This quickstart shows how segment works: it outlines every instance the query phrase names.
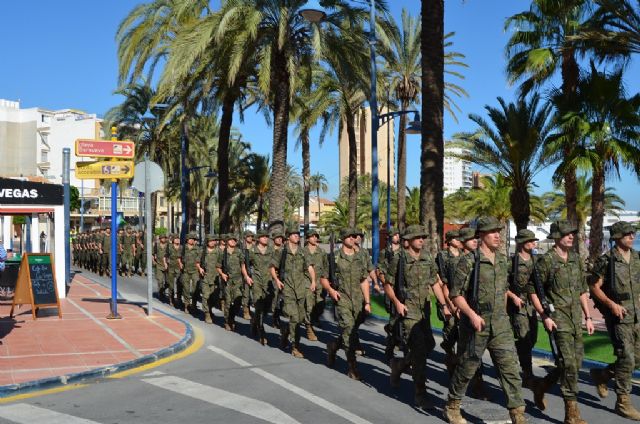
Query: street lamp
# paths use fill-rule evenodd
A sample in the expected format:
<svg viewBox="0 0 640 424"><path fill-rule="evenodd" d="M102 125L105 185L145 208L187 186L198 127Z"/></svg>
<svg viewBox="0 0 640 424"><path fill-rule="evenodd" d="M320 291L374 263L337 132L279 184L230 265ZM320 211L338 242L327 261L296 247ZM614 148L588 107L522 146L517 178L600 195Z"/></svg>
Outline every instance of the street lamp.
<svg viewBox="0 0 640 424"><path fill-rule="evenodd" d="M370 53L371 79L369 105L371 112L371 168L372 190L372 259L375 267L378 263L380 239L379 228L379 196L378 161L378 146L377 133L380 126L380 118L377 111L377 96L376 91L377 83L376 54L375 45L377 41L376 32L376 17L375 4L374 0L370 0L368 3L370 7L370 35L369 39ZM324 10L317 0L309 0L300 10L300 14L306 19L312 22L317 22L326 16Z"/></svg>

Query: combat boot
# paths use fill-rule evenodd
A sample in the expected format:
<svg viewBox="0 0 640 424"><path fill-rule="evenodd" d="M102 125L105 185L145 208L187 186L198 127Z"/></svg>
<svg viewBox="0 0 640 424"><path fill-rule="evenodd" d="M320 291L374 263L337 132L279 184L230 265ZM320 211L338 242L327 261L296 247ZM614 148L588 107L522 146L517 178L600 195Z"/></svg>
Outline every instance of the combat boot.
<svg viewBox="0 0 640 424"><path fill-rule="evenodd" d="M414 402L415 407L425 410L432 409L433 405L428 396L425 385L424 383L415 383L415 387Z"/></svg>
<svg viewBox="0 0 640 424"><path fill-rule="evenodd" d="M333 368L335 364L336 356L338 349L338 345L337 341L331 341L327 343L327 366L331 368Z"/></svg>
<svg viewBox="0 0 640 424"><path fill-rule="evenodd" d="M311 324L307 324L306 327L306 336L309 341L317 341L318 339L316 334L315 333Z"/></svg>
<svg viewBox="0 0 640 424"><path fill-rule="evenodd" d="M636 421L640 421L640 412L635 408L631 402L628 394L619 394L617 400L615 407L615 412L619 415L628 419Z"/></svg>
<svg viewBox="0 0 640 424"><path fill-rule="evenodd" d="M392 358L390 361L390 385L395 388L399 387L400 381L401 376L406 366L405 358Z"/></svg>
<svg viewBox="0 0 640 424"><path fill-rule="evenodd" d="M471 397L481 400L488 400L488 397L483 379L482 374L476 373L472 379L470 384L471 392Z"/></svg>
<svg viewBox="0 0 640 424"><path fill-rule="evenodd" d="M461 400L455 399L448 399L444 409L444 417L447 422L451 424L465 424L468 422L462 417L460 408Z"/></svg>
<svg viewBox="0 0 640 424"><path fill-rule="evenodd" d="M582 420L578 407L577 400L565 400L565 415L564 424L587 424L586 421Z"/></svg>
<svg viewBox="0 0 640 424"><path fill-rule="evenodd" d="M512 424L526 424L527 422L524 414L525 408L525 406L520 406L522 407L513 408L509 410L509 412Z"/></svg>
<svg viewBox="0 0 640 424"><path fill-rule="evenodd" d="M205 323L210 324L212 324L213 323L211 315L209 312L205 312Z"/></svg>
<svg viewBox="0 0 640 424"><path fill-rule="evenodd" d="M250 310L248 306L245 306L243 309L243 317L245 320L249 320L251 319L251 315Z"/></svg>
<svg viewBox="0 0 640 424"><path fill-rule="evenodd" d="M352 359L348 359L348 369L347 373L348 377L353 379L357 381L361 381L361 376L357 368L357 363L355 358L350 358Z"/></svg>
<svg viewBox="0 0 640 424"><path fill-rule="evenodd" d="M600 398L606 398L608 395L608 382L614 375L613 371L608 367L600 369L596 368L592 368L589 372L592 380L596 386L597 391Z"/></svg>
<svg viewBox="0 0 640 424"><path fill-rule="evenodd" d="M299 350L299 347L294 345L292 349L292 356L294 356L296 358L304 358L304 357L303 353Z"/></svg>
<svg viewBox="0 0 640 424"><path fill-rule="evenodd" d="M288 339L289 333L289 329L290 328L286 327L281 331L280 340L280 348L284 350L285 349L286 349L289 343Z"/></svg>
<svg viewBox="0 0 640 424"><path fill-rule="evenodd" d="M541 379L537 379L533 384L532 390L534 395L534 402L537 408L541 410L545 410L547 406L545 395L551 387L552 383L550 379L550 375L545 376L547 377Z"/></svg>
<svg viewBox="0 0 640 424"><path fill-rule="evenodd" d="M223 315L226 307L226 304L225 300L220 300L220 309L223 313Z"/></svg>

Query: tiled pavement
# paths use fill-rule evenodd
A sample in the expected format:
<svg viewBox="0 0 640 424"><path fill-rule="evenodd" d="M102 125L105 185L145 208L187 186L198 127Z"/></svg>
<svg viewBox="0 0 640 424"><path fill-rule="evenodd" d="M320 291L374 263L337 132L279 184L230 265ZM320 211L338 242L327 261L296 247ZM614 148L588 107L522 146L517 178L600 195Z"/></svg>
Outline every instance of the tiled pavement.
<svg viewBox="0 0 640 424"><path fill-rule="evenodd" d="M183 340L188 331L186 323L156 311L151 317L147 317L143 305L124 302L118 304L118 312L123 319L111 320L106 318L110 311L110 290L77 273L71 284L66 299L61 299L62 319L58 318L57 308L46 308L39 310L37 319L33 321L30 305L24 305L16 311L13 319L9 318L11 300L0 301L0 386L14 385L52 377L75 374L138 359L165 349Z"/></svg>

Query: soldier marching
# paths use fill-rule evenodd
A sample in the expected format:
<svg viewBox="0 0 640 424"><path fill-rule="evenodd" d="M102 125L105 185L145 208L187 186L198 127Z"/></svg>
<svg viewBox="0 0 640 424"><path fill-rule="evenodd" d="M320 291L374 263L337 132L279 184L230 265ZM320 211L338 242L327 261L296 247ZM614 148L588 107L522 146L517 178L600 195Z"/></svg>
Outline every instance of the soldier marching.
<svg viewBox="0 0 640 424"><path fill-rule="evenodd" d="M339 350L345 350L348 376L356 381L365 378L358 369L356 355L364 352L358 340L359 327L371 312L371 287L382 281L390 315L385 353L389 362L391 386L398 386L402 372L410 373L414 384L414 405L427 410L434 406L427 392L427 381L439 371L427 368L427 359L436 345L431 324L432 301L443 324L442 346L449 375L449 390L443 416L449 423L466 423L460 404L469 385L475 397L483 397L482 353L489 349L513 424L526 422L521 386L533 390L535 407L546 410L545 394L558 382L565 405L564 424L584 423L578 407L578 375L584 354L583 325L590 335L594 330L588 302L589 294L604 317L617 360L613 364L589 370L599 395L606 398L609 381L613 380L617 399L614 411L623 417L640 422L640 413L631 402L631 377L640 360L640 254L632 248L636 227L623 221L611 227L612 246L589 271L572 247L578 227L567 221L554 221L549 236L555 245L545 254L537 256L537 238L530 230L520 230L516 236L516 251L511 260L500 251L502 223L491 217L480 217L475 227L447 232L445 249L431 257L424 244L428 234L423 227L411 225L403 233L393 230L376 269L366 249L361 247L362 231L343 227L336 244L331 236L329 253L321 247L320 233L310 230L302 246L298 229L288 228L284 234L279 231L205 236L200 247L196 233L189 233L183 246L177 234L158 236L152 247L152 258L159 299L213 324L215 308L222 311L224 329L234 332L238 318L247 323L251 335L263 346L269 345L264 322L270 313L272 325L280 330L280 348L302 359L301 326L309 342L319 341L314 326L320 325L326 298L333 304L339 333L326 344L327 366L334 368ZM76 234L72 240L74 265L109 276L111 237L117 237L117 271L129 275L144 265L139 252L144 252L143 235L127 227L113 236L108 229ZM532 352L537 340L538 319L549 335L556 366L543 378L533 376Z"/></svg>

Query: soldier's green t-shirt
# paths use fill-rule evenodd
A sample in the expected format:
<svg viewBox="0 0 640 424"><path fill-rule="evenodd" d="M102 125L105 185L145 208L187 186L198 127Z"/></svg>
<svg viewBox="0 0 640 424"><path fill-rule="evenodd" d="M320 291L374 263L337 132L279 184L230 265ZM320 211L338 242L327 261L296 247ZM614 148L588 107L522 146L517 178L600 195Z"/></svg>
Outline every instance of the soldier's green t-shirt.
<svg viewBox="0 0 640 424"><path fill-rule="evenodd" d="M355 253L351 255L346 254L342 249L337 249L334 254L336 265L335 270L338 283L338 291L343 299L349 300L355 305L361 304L364 300L361 287L361 283L368 278L369 273L366 266L359 253ZM328 265L323 271L322 278L328 279Z"/></svg>
<svg viewBox="0 0 640 424"><path fill-rule="evenodd" d="M285 251L276 252L272 257L271 267L275 268L279 273L282 254L286 254L285 261L285 279L281 282L286 286L288 286L293 289L298 293L300 293L308 287L309 281L305 275L310 264L302 247L298 247L295 253L288 246L284 246Z"/></svg>
<svg viewBox="0 0 640 424"><path fill-rule="evenodd" d="M176 248L173 244L169 244L168 246L166 255L168 268L170 271L175 270L179 271L179 260L182 256L181 247Z"/></svg>
<svg viewBox="0 0 640 424"><path fill-rule="evenodd" d="M198 271L196 264L200 262L202 254L202 252L199 247L196 246L190 247L186 244L183 251L183 257L184 273L197 273Z"/></svg>
<svg viewBox="0 0 640 424"><path fill-rule="evenodd" d="M640 321L640 257L637 251L631 249L629 263L627 263L619 252L614 247L613 252L615 263L615 297L614 295L609 272L609 267L612 250L608 251L597 260L592 270L592 277L591 282L594 283L601 278L603 279L602 289L608 298L624 307L627 311L620 323L632 323ZM600 308L604 314L610 313L609 308Z"/></svg>
<svg viewBox="0 0 640 424"><path fill-rule="evenodd" d="M306 255L308 264L313 266L316 275L316 279L320 275L324 274L324 268L328 266L327 253L318 246L316 247L315 252L312 253L308 247L309 246L304 246L304 254ZM309 285L311 282L311 277L309 274L307 269L305 269L305 276Z"/></svg>
<svg viewBox="0 0 640 424"><path fill-rule="evenodd" d="M253 283L266 284L271 280L270 268L274 254L274 250L272 246L267 245L264 253L260 251L257 245L251 248L249 254L249 260L252 267L252 278L255 282Z"/></svg>
<svg viewBox="0 0 640 424"><path fill-rule="evenodd" d="M228 276L229 274L230 279L236 282L242 282L242 266L244 263L244 255L242 251L239 247L235 247L232 253L228 248L226 255L226 270L223 266L225 261L225 256L224 251L219 254L217 262L215 267L221 268Z"/></svg>
<svg viewBox="0 0 640 424"><path fill-rule="evenodd" d="M432 256L424 249L422 249L419 256L415 258L405 250L394 256L393 260L389 267L394 283L397 278L397 274L400 269L400 260L403 259L404 263L403 271L404 275L404 288L406 292L406 298L404 303L407 308L407 313L406 318L419 320L425 317L426 309L430 305L432 290L432 286L436 284L437 280L437 270Z"/></svg>

